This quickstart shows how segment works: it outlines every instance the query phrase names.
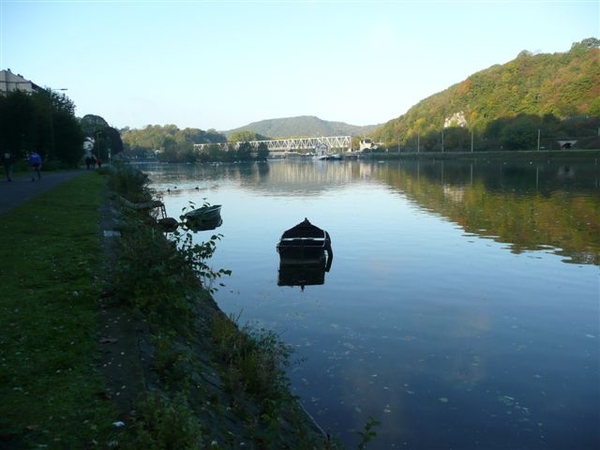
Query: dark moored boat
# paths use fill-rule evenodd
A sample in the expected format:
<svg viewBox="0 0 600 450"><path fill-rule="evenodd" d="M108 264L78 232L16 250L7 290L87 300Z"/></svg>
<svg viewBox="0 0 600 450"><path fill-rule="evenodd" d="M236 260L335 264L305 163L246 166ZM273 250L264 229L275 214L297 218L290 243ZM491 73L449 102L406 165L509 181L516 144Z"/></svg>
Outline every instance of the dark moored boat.
<svg viewBox="0 0 600 450"><path fill-rule="evenodd" d="M207 220L205 221L215 220L220 214L221 209L221 205L207 205L185 213L184 216L186 219L199 220Z"/></svg>
<svg viewBox="0 0 600 450"><path fill-rule="evenodd" d="M306 219L294 227L284 232L277 246L277 250L280 256L280 264L278 285L297 286L324 284L324 274L330 270L333 258L331 239L328 232L317 227Z"/></svg>
<svg viewBox="0 0 600 450"><path fill-rule="evenodd" d="M314 257L318 259L322 256L323 252L331 252L331 240L328 232L319 228L314 225L307 219L297 225L287 230L283 233L277 246L277 250L282 258L291 259L298 259L305 260Z"/></svg>
<svg viewBox="0 0 600 450"><path fill-rule="evenodd" d="M221 210L221 205L206 205L199 208L186 212L182 217L182 219L190 229L213 229L221 224L221 218L220 214Z"/></svg>

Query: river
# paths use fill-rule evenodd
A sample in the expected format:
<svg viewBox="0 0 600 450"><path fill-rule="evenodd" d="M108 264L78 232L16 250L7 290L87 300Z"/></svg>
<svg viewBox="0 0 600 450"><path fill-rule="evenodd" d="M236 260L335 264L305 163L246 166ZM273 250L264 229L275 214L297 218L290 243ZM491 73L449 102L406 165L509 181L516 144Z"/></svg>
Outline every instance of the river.
<svg viewBox="0 0 600 450"><path fill-rule="evenodd" d="M599 319L600 315L600 167L597 162L488 162L482 159L475 162L429 161L275 161L259 164L205 165L148 165L140 167L150 176L152 188L164 199L169 216L177 217L191 204L222 204L223 224L215 230L194 235L200 241L217 232L222 235L212 262L213 267L233 270L214 295L221 309L245 322L276 331L294 350L289 374L293 390L316 421L350 448L355 448L370 417L380 422L369 449L600 449ZM277 244L282 232L306 218L331 234L334 257L331 270L303 287L280 285Z"/></svg>

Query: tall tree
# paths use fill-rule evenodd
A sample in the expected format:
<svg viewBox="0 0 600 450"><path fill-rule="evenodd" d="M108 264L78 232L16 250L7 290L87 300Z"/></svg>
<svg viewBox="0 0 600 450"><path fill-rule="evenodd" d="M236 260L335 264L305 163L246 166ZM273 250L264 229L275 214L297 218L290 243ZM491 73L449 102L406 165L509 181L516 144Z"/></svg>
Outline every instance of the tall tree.
<svg viewBox="0 0 600 450"><path fill-rule="evenodd" d="M262 142L258 145L257 152L257 158L255 158L259 161L266 161L268 157L269 153L269 151L266 143Z"/></svg>

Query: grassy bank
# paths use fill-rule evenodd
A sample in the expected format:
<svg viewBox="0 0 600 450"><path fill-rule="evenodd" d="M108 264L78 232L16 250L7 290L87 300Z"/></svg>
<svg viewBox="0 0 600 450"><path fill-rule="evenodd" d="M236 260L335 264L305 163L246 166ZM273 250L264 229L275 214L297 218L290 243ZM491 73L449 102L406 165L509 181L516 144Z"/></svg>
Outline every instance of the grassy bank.
<svg viewBox="0 0 600 450"><path fill-rule="evenodd" d="M146 201L151 195L138 171L115 171L109 176L91 172L62 185L0 218L0 274L4 282L0 311L0 448L47 448L196 449L255 448L298 449L337 448L319 430L290 393L284 369L291 351L273 332L252 329L221 313L211 297L212 282L227 271L214 271L207 263L219 237L211 236L206 243L195 244L189 230L183 229L167 239L146 212L132 211L118 204L117 196L126 196L131 202ZM104 239L100 228L118 225L122 232L121 238Z"/></svg>
<svg viewBox="0 0 600 450"><path fill-rule="evenodd" d="M98 276L102 263L98 219L105 179L91 172L40 196L0 218L0 276L2 280L2 293L0 301L0 422L0 447L25 448L44 446L51 448L82 448L93 442L105 444L111 440L114 432L112 424L117 414L113 404L102 399L104 380L94 369L97 357L95 335L98 292L100 288Z"/></svg>

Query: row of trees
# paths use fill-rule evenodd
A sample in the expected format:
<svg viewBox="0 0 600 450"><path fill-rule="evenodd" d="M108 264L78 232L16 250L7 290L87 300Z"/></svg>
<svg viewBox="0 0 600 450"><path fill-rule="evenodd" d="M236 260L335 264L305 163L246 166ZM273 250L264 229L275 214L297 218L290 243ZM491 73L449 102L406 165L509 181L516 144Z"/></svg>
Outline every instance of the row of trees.
<svg viewBox="0 0 600 450"><path fill-rule="evenodd" d="M90 151L105 160L123 150L123 146L119 132L107 124L101 117L89 115L80 120L75 115L75 105L65 94L47 88L28 92L20 90L12 91L0 96L0 153L12 153L17 161L24 161L34 150L42 156L45 167L76 167L85 155L84 143L87 138L91 147Z"/></svg>
<svg viewBox="0 0 600 450"><path fill-rule="evenodd" d="M124 155L133 159L142 159L157 158L171 162L193 162L196 158L196 152L193 144L217 144L227 142L227 138L213 129L206 131L195 128L180 129L175 125L149 125L142 129L132 129L126 128L122 130L122 137L124 144Z"/></svg>
<svg viewBox="0 0 600 450"><path fill-rule="evenodd" d="M266 161L269 153L266 143L261 143L256 147L246 141L238 143L230 143L226 145L211 145L206 149L196 154L195 161L202 162L238 162L261 161Z"/></svg>
<svg viewBox="0 0 600 450"><path fill-rule="evenodd" d="M2 153L9 152L16 156L17 160L26 159L29 153L36 151L41 155L44 161L57 162L66 166L74 166L80 161L83 149L82 145L84 137L79 123L74 114L75 106L71 100L63 94L49 89L39 89L31 93L18 90L0 96L0 149Z"/></svg>
<svg viewBox="0 0 600 450"><path fill-rule="evenodd" d="M253 132L247 131L239 131L232 134L229 138L213 129L206 131L194 128L179 129L176 125L149 125L143 129L138 130L126 129L121 131L125 149L124 155L133 159L155 159L165 162L226 162L266 160L268 155L267 146L263 143L255 148L248 142L269 139ZM197 150L194 146L196 144L209 144L201 151Z"/></svg>
<svg viewBox="0 0 600 450"><path fill-rule="evenodd" d="M459 126L455 126L434 130L430 130L422 134L415 133L407 135L395 142L387 142L385 147L389 151L399 151L450 152L512 150L535 150L539 147L550 150L556 150L561 149L561 141L576 140L575 148L584 149L600 149L600 117L577 117L561 120L550 114L541 117L527 114L521 114L515 117L498 119L489 123L485 129L481 131Z"/></svg>

